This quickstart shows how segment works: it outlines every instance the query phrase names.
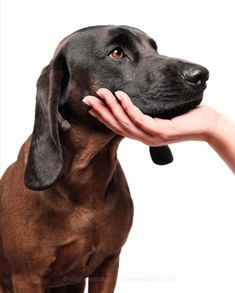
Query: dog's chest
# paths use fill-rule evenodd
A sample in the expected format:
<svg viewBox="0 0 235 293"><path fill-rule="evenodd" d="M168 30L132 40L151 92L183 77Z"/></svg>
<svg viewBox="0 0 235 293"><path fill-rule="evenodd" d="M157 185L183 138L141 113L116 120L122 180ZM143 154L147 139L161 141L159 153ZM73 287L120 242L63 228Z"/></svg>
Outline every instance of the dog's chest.
<svg viewBox="0 0 235 293"><path fill-rule="evenodd" d="M80 280L91 275L106 258L116 253L120 250L126 239L130 227L131 217L122 218L120 214L112 210L89 213L89 212L84 211L84 213L75 214L67 224L67 227L61 227L61 237L65 236L63 243L56 250L56 258L51 267L50 273L48 277L49 281L49 286L60 286L66 284L71 284L76 283Z"/></svg>
<svg viewBox="0 0 235 293"><path fill-rule="evenodd" d="M51 272L49 276L49 286L59 286L67 284L71 284L76 283L89 276L93 271L105 257L105 253L103 253L91 242L87 241L83 244L79 239L58 248L56 256L56 259L51 268Z"/></svg>

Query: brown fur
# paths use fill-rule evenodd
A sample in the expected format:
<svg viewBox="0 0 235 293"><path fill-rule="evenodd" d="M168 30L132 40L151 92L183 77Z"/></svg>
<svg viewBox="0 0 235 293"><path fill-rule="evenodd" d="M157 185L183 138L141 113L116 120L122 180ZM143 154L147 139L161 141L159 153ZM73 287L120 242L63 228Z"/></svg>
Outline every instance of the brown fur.
<svg viewBox="0 0 235 293"><path fill-rule="evenodd" d="M66 177L50 189L43 191L33 191L26 188L23 183L23 178L30 142L30 137L21 149L17 161L8 168L1 181L0 189L1 195L1 226L2 248L0 252L0 280L9 288L15 287L15 292L43 292L43 289L49 286L63 286L76 283L83 288L84 279L90 276L90 292L112 292L115 284L118 264L118 257L122 246L126 240L132 221L132 203L127 185L120 166L116 158L116 150L120 139L110 134L89 136L85 131L73 125L70 131L61 135L64 156L66 164ZM71 286L69 291L60 291L54 288L51 292L73 292ZM86 143L80 143L83 135Z"/></svg>

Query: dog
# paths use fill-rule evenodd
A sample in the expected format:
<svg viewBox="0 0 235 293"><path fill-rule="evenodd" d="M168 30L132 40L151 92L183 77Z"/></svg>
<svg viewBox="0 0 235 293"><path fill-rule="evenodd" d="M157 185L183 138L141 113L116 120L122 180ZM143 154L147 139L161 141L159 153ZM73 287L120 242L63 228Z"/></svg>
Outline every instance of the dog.
<svg viewBox="0 0 235 293"><path fill-rule="evenodd" d="M209 73L205 67L179 59L170 58L159 54L154 40L138 29L126 26L95 26L79 30L64 39L57 48L50 64L44 68L37 82L37 89L35 119L33 133L22 146L16 162L9 166L0 182L0 292L35 293L48 292L84 292L86 278L89 282L89 293L109 293L114 292L118 269L119 256L132 224L133 212L133 204L125 177L116 155L117 148L122 138L108 129L88 113L89 107L81 101L87 94L96 95L98 88L105 87L112 91L123 90L130 96L134 104L147 115L169 119L195 107L201 102Z"/></svg>

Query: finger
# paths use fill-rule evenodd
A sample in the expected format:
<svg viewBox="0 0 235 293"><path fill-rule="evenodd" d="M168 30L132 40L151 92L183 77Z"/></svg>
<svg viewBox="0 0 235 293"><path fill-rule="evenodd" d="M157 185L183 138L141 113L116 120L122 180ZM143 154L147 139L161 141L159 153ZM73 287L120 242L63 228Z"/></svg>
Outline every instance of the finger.
<svg viewBox="0 0 235 293"><path fill-rule="evenodd" d="M127 111L132 113L132 117L135 117L136 112L139 119L139 115L143 116L143 120L138 119L138 126L134 124L131 120L128 123L128 127L123 126L114 116L110 109L103 104L100 100L93 96L87 96L82 100L87 104L92 107L93 112L89 112L94 116L102 123L104 124L114 132L120 135L127 137L136 139L141 141L147 144L153 144L155 142L159 143L162 140L161 131L156 127L161 124L159 122L157 126L155 122L152 118L148 116L143 114L137 107L133 105L131 101L129 105L135 107L133 113L129 110L129 106L125 104ZM125 94L128 101L129 97L125 93L121 92L122 98L121 96L121 101L124 103L123 94ZM150 128L150 123L154 123L154 127ZM117 96L120 98L119 92L117 92ZM125 110L121 109L122 113ZM151 140L152 143L148 142ZM140 124L139 122L143 122Z"/></svg>
<svg viewBox="0 0 235 293"><path fill-rule="evenodd" d="M118 102L116 98L112 93L112 92L107 89L102 88L97 91L98 95L105 100L106 103L116 120L118 121L120 125L123 130L123 135L128 136L128 138L130 134L139 136L143 135L143 131L136 126L131 120L120 104Z"/></svg>
<svg viewBox="0 0 235 293"><path fill-rule="evenodd" d="M103 124L113 131L113 132L121 135L120 127L117 122L118 121L115 121L111 116L108 120L110 121L107 122L107 117L106 120L103 118L102 113L101 115L98 111L97 113L94 109L91 109L89 112L92 116L96 118Z"/></svg>
<svg viewBox="0 0 235 293"><path fill-rule="evenodd" d="M103 124L108 128L115 133L123 136L122 134L122 130L120 126L117 121L116 121L112 115L110 117L109 114L105 115L103 114L105 113L99 114L101 113L94 111L96 110L91 109L89 112L92 116L96 118Z"/></svg>
<svg viewBox="0 0 235 293"><path fill-rule="evenodd" d="M131 126L128 130L122 127L122 125L116 119L108 108L101 102L96 98L92 96L88 96L83 99L83 100L86 104L92 107L92 108L89 112L92 116L96 117L99 121L105 125L114 132L122 136L135 139L142 141L146 140L145 139L146 133L134 127L134 130Z"/></svg>
<svg viewBox="0 0 235 293"><path fill-rule="evenodd" d="M156 129L156 121L153 120L150 116L146 115L137 107L133 104L131 100L127 94L121 91L119 91L115 93L119 100L120 100L122 107L134 124L144 130L151 133L155 133Z"/></svg>
<svg viewBox="0 0 235 293"><path fill-rule="evenodd" d="M109 109L97 98L93 96L86 96L83 100L84 103L92 107L92 108L89 112L92 116L96 117L99 121L103 123L115 132L120 132L120 128L117 121L116 120L113 116Z"/></svg>
<svg viewBox="0 0 235 293"><path fill-rule="evenodd" d="M115 133L119 135L125 137L129 137L127 138L138 140L144 143L149 145L153 145L153 143L151 143L151 138L149 134L148 133L146 138L146 133L142 133L138 134L131 132L129 132L129 133L122 128L121 128L120 124L116 121L115 120L113 121L109 120L107 123L107 119L104 119L104 118L101 114L97 112L93 109L92 108L89 112L92 116L96 117L99 121L110 129ZM155 141L154 139L153 141Z"/></svg>
<svg viewBox="0 0 235 293"><path fill-rule="evenodd" d="M96 117L99 121L105 125L114 132L120 135L125 136L131 138L139 137L143 133L138 133L139 131L137 128L137 134L136 132L132 133L132 131L130 131L124 128L116 119L111 112L108 107L107 107L97 98L93 96L86 96L83 100L84 103L92 107L92 108L89 112L92 116Z"/></svg>
<svg viewBox="0 0 235 293"><path fill-rule="evenodd" d="M105 106L103 102L101 100L94 96L88 96L84 97L82 101L87 105L93 107L104 108Z"/></svg>
<svg viewBox="0 0 235 293"><path fill-rule="evenodd" d="M123 111L122 107L118 102L116 98L112 93L112 92L107 89L103 88L102 88L97 91L98 96L99 95L104 100L106 104L109 108L113 115L123 128L129 130L127 129L131 127L131 121L127 114ZM136 126L132 125L134 127Z"/></svg>

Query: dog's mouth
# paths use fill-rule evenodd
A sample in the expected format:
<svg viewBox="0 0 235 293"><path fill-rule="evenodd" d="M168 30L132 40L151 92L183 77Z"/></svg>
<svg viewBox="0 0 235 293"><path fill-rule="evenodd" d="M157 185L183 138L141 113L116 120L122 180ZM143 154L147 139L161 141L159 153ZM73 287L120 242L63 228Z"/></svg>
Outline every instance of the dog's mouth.
<svg viewBox="0 0 235 293"><path fill-rule="evenodd" d="M186 113L196 107L200 104L203 98L203 94L202 92L193 98L189 98L184 101L176 102L177 98L176 99L172 98L173 102L167 102L159 106L159 104L139 107L141 111L145 114L150 116L154 118L169 119L171 119L175 117Z"/></svg>
<svg viewBox="0 0 235 293"><path fill-rule="evenodd" d="M175 106L159 109L152 109L152 111L147 115L150 115L152 117L156 117L164 119L171 119L177 116L184 114L198 106L201 102L203 97L201 96L200 98L192 99L178 105L173 105Z"/></svg>

